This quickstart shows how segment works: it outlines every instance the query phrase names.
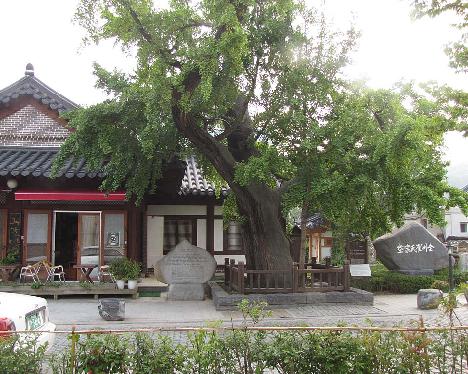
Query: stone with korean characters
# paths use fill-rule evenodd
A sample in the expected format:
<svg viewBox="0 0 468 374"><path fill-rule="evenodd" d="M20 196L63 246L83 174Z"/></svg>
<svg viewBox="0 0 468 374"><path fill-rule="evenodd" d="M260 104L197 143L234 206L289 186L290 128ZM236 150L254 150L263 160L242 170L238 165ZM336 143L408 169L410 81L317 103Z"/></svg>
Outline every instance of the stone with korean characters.
<svg viewBox="0 0 468 374"><path fill-rule="evenodd" d="M411 275L429 275L433 274L435 270L439 270L448 267L448 253L446 248L438 239L419 223L415 222L410 222L390 233L380 237L373 242L376 252L377 257L388 269Z"/></svg>
<svg viewBox="0 0 468 374"><path fill-rule="evenodd" d="M183 240L165 256L156 263L154 269L156 278L162 282L169 284L167 296L167 300L203 300L205 293L205 283L213 277L216 269L216 262L212 255L204 249L190 244L187 240Z"/></svg>

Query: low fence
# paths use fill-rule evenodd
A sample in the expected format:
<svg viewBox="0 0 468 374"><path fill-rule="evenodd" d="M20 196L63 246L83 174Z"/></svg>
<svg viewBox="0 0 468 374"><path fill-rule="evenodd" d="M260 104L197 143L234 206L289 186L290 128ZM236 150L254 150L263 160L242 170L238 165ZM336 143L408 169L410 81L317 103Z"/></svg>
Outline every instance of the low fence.
<svg viewBox="0 0 468 374"><path fill-rule="evenodd" d="M285 293L308 292L343 291L349 291L350 287L350 281L349 262L345 261L344 267L336 267L313 264L305 264L303 267L294 262L290 269L282 270L256 270L248 269L242 261L236 264L234 259L225 258L224 275L225 286L230 290L236 291L242 294L261 293Z"/></svg>

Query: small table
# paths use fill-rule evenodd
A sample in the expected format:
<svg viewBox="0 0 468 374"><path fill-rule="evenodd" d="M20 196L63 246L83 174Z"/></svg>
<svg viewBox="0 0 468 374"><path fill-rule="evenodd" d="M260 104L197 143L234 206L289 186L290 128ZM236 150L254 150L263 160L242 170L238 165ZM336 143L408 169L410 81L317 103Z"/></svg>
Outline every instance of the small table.
<svg viewBox="0 0 468 374"><path fill-rule="evenodd" d="M91 280L90 275L93 269L97 267L99 265L74 265L73 268L75 269L79 269L81 272L82 276L84 276L86 281L91 282L89 283L94 283L92 279Z"/></svg>
<svg viewBox="0 0 468 374"><path fill-rule="evenodd" d="M21 265L15 264L11 265L0 265L0 275L2 279L3 282L10 280L12 273Z"/></svg>

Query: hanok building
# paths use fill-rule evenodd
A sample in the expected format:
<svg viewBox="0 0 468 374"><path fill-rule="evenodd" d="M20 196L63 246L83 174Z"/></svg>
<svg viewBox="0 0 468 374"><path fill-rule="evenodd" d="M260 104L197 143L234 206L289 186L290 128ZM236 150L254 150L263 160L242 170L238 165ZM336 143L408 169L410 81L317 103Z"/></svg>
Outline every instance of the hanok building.
<svg viewBox="0 0 468 374"><path fill-rule="evenodd" d="M221 265L225 257L243 259L240 228L234 223L223 231L221 199L216 198L213 186L205 180L194 157L169 168L162 179L156 194L146 196L140 206L126 200L125 191L106 193L99 190L104 174L87 169L85 160L69 161L56 178L51 179L51 168L60 146L72 131L60 114L78 107L75 103L59 94L35 77L32 65L28 63L24 77L0 91L0 258L10 251L19 250L22 264L33 263L43 259L64 266L68 279L76 279L76 273L72 266L76 264L106 264L120 256L126 256L141 262L145 269L152 268L155 262L182 239L188 239L192 243L211 252Z"/></svg>

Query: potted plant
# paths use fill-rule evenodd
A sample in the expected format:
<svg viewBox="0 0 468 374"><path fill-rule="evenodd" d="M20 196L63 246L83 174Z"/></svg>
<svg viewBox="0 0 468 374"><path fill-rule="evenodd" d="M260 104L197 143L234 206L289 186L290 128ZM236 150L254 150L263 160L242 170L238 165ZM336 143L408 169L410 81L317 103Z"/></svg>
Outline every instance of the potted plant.
<svg viewBox="0 0 468 374"><path fill-rule="evenodd" d="M109 269L111 273L112 273L116 280L118 290L119 289L124 289L127 273L127 263L128 259L123 257L116 260L111 263Z"/></svg>
<svg viewBox="0 0 468 374"><path fill-rule="evenodd" d="M132 260L122 257L115 261L110 264L110 271L113 275L115 277L118 289L124 289L125 282L128 281L128 288L132 289L136 288L137 280L140 274L140 265L136 261Z"/></svg>
<svg viewBox="0 0 468 374"><path fill-rule="evenodd" d="M140 275L141 268L139 263L133 260L128 260L127 267L127 269L128 289L135 289L137 285L137 280Z"/></svg>

